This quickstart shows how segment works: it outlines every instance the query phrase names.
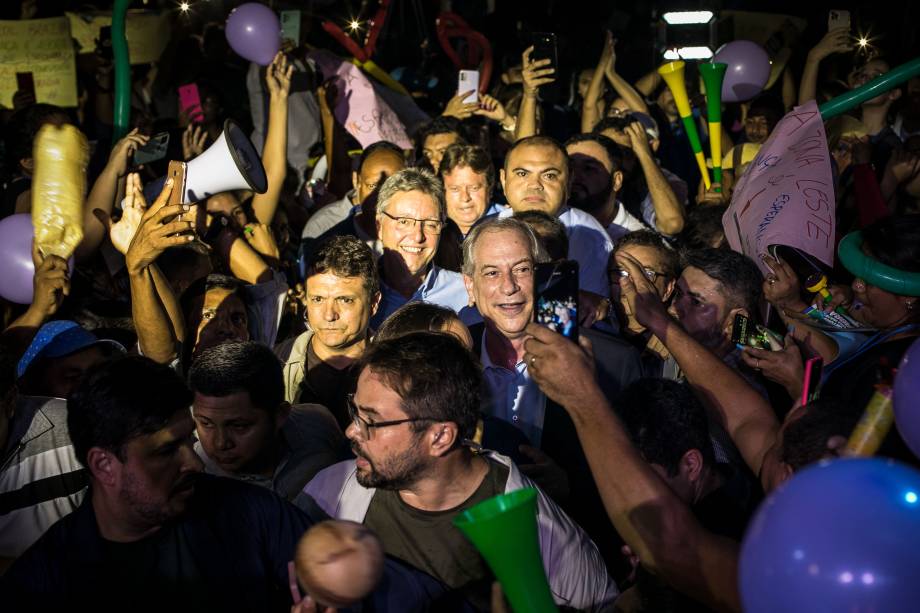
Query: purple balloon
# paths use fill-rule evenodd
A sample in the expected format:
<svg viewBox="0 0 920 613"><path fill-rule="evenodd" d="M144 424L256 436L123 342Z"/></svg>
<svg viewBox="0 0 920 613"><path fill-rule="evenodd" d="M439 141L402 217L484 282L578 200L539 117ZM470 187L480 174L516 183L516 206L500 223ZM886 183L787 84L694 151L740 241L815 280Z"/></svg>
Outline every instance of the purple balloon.
<svg viewBox="0 0 920 613"><path fill-rule="evenodd" d="M12 215L0 220L0 296L12 302L20 304L31 304L33 295L33 287L34 267L31 254L33 233L31 214L25 213Z"/></svg>
<svg viewBox="0 0 920 613"><path fill-rule="evenodd" d="M241 5L232 11L228 17L225 28L226 37L231 48L240 56L263 66L269 65L280 49L281 41L281 26L278 17L273 10L262 4L254 3L247 3Z"/></svg>
<svg viewBox="0 0 920 613"><path fill-rule="evenodd" d="M891 460L869 458L836 460L821 463L804 469L772 494L762 503L748 529L742 545L739 568L740 588L745 613L815 611L911 611L920 604L920 583L917 579L920 557L917 536L920 532L920 472Z"/></svg>
<svg viewBox="0 0 920 613"><path fill-rule="evenodd" d="M916 456L920 458L920 340L916 340L907 350L900 363L895 380L893 400L896 426L902 438Z"/></svg>
<svg viewBox="0 0 920 613"><path fill-rule="evenodd" d="M727 43L718 49L712 61L728 64L723 82L722 91L722 102L742 102L751 99L761 92L769 79L771 67L769 57L766 51L754 42L746 40L738 40Z"/></svg>

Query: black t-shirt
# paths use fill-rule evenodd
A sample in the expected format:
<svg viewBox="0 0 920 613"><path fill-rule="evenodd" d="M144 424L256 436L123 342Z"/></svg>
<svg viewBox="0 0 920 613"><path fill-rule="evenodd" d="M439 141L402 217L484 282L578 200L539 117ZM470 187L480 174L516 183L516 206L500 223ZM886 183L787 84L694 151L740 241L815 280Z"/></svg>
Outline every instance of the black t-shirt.
<svg viewBox="0 0 920 613"><path fill-rule="evenodd" d="M395 490L377 490L371 502L363 523L375 531L381 539L385 552L437 578L449 587L467 594L474 604L479 605L483 595L487 597L492 578L492 573L476 548L453 523L454 518L463 511L498 494L504 493L509 471L508 467L495 462L489 462L489 471L476 491L463 503L452 509L436 512L423 511L406 504Z"/></svg>
<svg viewBox="0 0 920 613"><path fill-rule="evenodd" d="M298 403L306 403L319 404L327 407L334 417L340 428L344 431L351 422L346 405L346 395L355 392L358 374L352 366L341 369L337 369L322 361L313 350L312 340L307 344L306 365L306 371L300 387L300 392Z"/></svg>

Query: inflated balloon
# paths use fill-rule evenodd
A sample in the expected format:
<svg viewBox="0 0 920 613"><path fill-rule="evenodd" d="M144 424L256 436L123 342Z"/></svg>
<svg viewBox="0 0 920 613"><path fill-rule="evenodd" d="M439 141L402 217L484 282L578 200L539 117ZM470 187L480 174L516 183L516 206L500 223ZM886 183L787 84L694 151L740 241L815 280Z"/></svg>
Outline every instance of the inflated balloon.
<svg viewBox="0 0 920 613"><path fill-rule="evenodd" d="M32 223L35 230L35 242L41 255L55 255L65 259L69 258L83 238L83 203L86 185L86 167L88 160L88 146L85 136L74 125L66 124L59 127L52 124L45 124L39 131L33 144L33 156L35 167L32 184Z"/></svg>
<svg viewBox="0 0 920 613"><path fill-rule="evenodd" d="M745 40L738 40L727 43L718 49L712 61L716 63L724 63L728 65L722 85L722 102L742 102L752 99L762 91L770 76L770 63L768 54L762 47L751 41Z"/></svg>
<svg viewBox="0 0 920 613"><path fill-rule="evenodd" d="M247 3L239 6L230 13L226 22L225 33L229 44L234 51L242 57L263 66L269 65L280 49L281 43L281 27L279 19L275 12L263 4L253 3Z"/></svg>
<svg viewBox="0 0 920 613"><path fill-rule="evenodd" d="M890 460L859 458L824 462L804 469L772 494L762 503L748 529L741 548L739 576L743 610L747 613L850 611L916 611L920 598L920 583L917 579L920 557L916 536L920 531L920 472Z"/></svg>
<svg viewBox="0 0 920 613"><path fill-rule="evenodd" d="M894 402L895 424L902 438L915 455L920 459L920 339L911 345L901 360L894 383Z"/></svg>
<svg viewBox="0 0 920 613"><path fill-rule="evenodd" d="M130 122L131 84L131 73L129 51L126 36L126 15L130 0L115 0L112 19L111 34L112 49L114 62L114 87L113 134L112 141L113 145L127 134Z"/></svg>
<svg viewBox="0 0 920 613"><path fill-rule="evenodd" d="M32 220L30 214L22 213L9 216L0 220L0 297L17 304L31 304L33 297L33 279L35 271L31 253L33 234ZM68 263L71 274L74 266L74 261L71 257Z"/></svg>
<svg viewBox="0 0 920 613"><path fill-rule="evenodd" d="M904 82L920 74L920 58L916 58L891 70L886 73L875 78L861 86L837 97L823 104L819 108L822 118L826 121L857 107L864 102L880 95L890 90Z"/></svg>

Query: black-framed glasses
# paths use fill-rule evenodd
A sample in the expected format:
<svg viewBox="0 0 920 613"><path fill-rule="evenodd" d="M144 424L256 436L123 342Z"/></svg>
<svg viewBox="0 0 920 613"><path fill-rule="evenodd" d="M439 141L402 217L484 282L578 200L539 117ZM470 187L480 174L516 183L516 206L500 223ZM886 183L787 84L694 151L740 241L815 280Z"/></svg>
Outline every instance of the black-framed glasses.
<svg viewBox="0 0 920 613"><path fill-rule="evenodd" d="M441 220L427 219L418 219L410 217L398 216L394 216L384 211L379 211L385 216L395 221L400 230L415 230L420 223L425 234L439 235L443 229L444 224Z"/></svg>
<svg viewBox="0 0 920 613"><path fill-rule="evenodd" d="M654 283L659 277L664 278L668 276L666 273L653 270L649 268L642 268L644 275L650 282ZM622 268L612 268L608 270L611 281L615 280L619 278L624 278L629 276L629 271Z"/></svg>
<svg viewBox="0 0 920 613"><path fill-rule="evenodd" d="M369 422L358 413L358 407L354 401L354 394L348 394L346 397L346 403L350 419L351 419L357 429L362 440L370 440L372 430L375 429L389 427L409 423L423 421L439 421L434 418L428 417L419 417L377 422Z"/></svg>

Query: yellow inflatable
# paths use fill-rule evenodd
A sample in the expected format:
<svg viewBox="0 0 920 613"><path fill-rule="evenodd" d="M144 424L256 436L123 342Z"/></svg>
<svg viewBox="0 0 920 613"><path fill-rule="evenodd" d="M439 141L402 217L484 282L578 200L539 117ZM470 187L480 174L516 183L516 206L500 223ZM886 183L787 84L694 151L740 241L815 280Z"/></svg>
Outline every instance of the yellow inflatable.
<svg viewBox="0 0 920 613"><path fill-rule="evenodd" d="M86 139L80 130L71 125L56 126L48 124L41 128L34 142L33 155L35 166L32 187L32 217L35 244L42 255L56 254L66 260L70 257L83 238L83 211L86 182L86 166L88 162L88 147Z"/></svg>

